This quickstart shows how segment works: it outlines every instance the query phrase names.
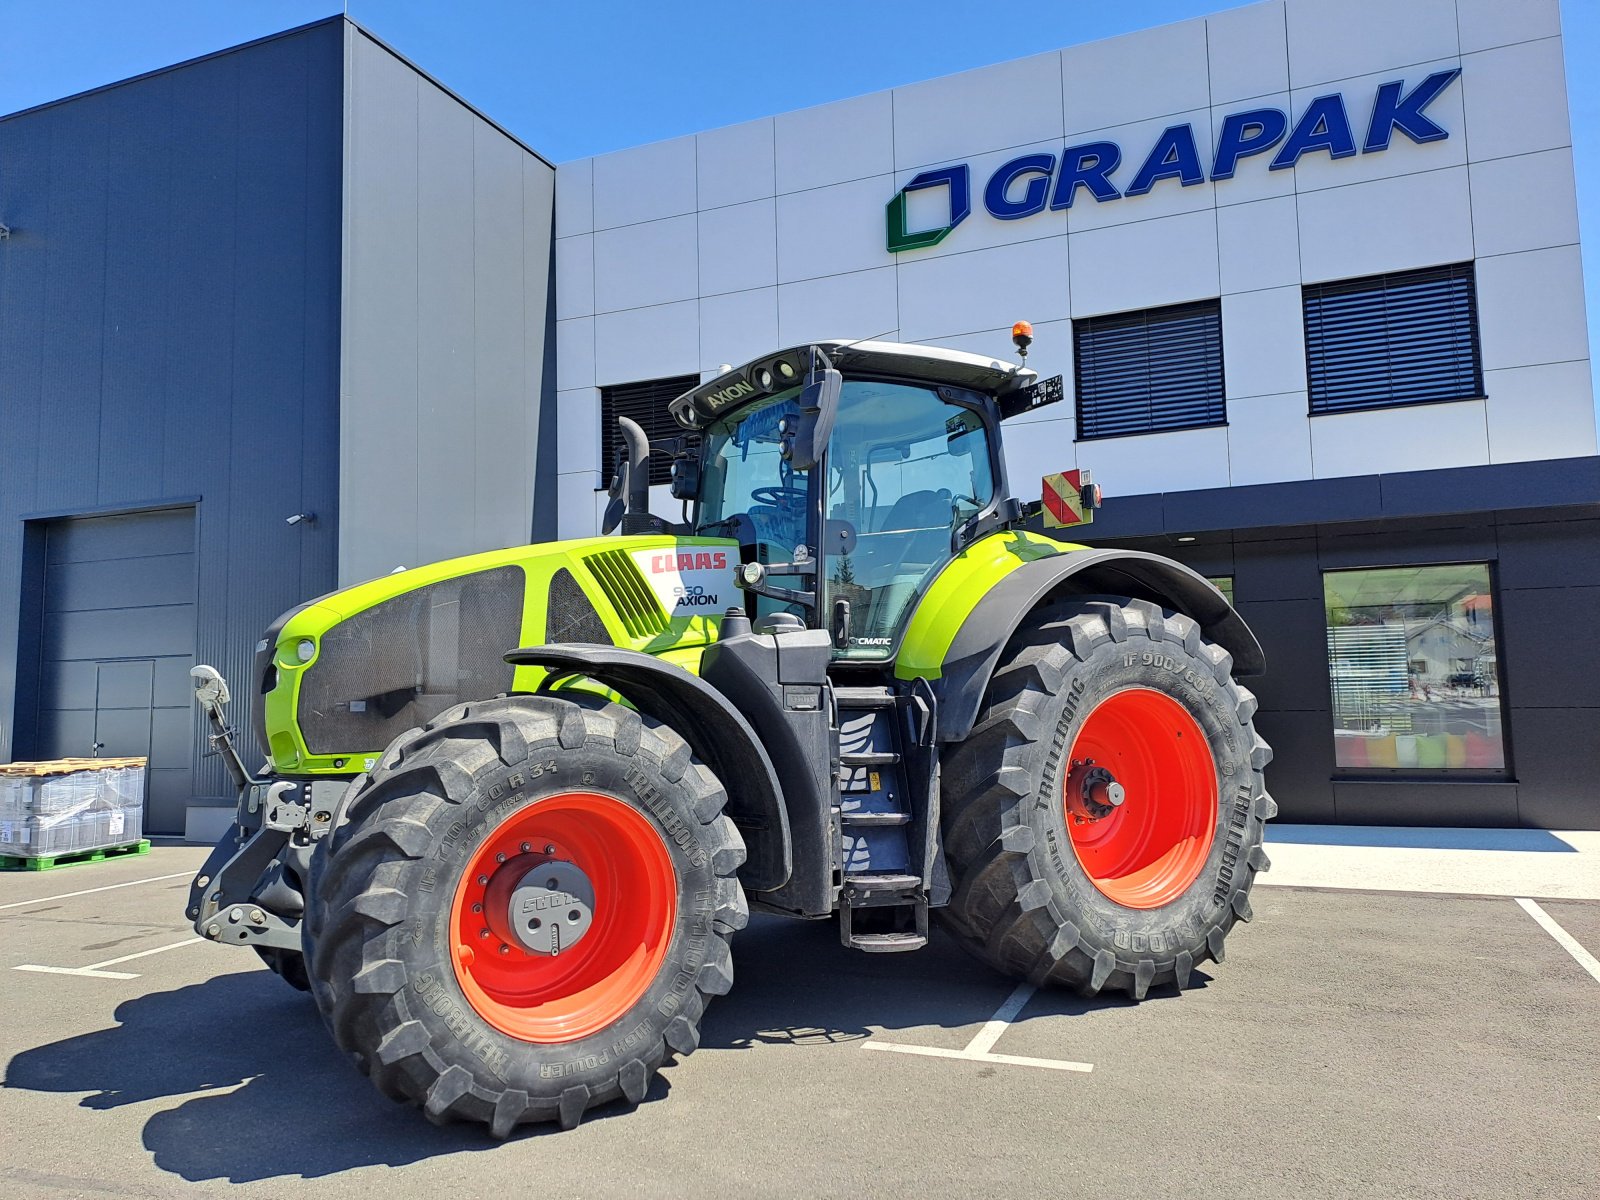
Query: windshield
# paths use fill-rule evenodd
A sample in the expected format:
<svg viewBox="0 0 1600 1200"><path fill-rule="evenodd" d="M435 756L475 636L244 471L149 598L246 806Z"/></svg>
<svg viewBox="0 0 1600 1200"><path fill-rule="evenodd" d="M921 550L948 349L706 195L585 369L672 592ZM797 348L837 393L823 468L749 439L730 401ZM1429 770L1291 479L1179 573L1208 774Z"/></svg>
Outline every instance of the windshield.
<svg viewBox="0 0 1600 1200"><path fill-rule="evenodd" d="M839 597L851 601L852 636L843 658L880 658L889 655L904 614L949 556L952 530L988 505L995 494L987 436L979 413L944 400L929 388L899 383L847 381L830 441L827 504L830 534L838 526L854 532L854 550L828 559L824 611Z"/></svg>
<svg viewBox="0 0 1600 1200"><path fill-rule="evenodd" d="M706 433L700 508L697 523L698 532L755 539L759 562L788 562L806 534L807 472L794 470L780 455L779 422L786 417L792 422L798 419L798 388L739 410L733 417L710 426ZM743 535L729 523L741 515L748 517L750 527Z"/></svg>
<svg viewBox="0 0 1600 1200"><path fill-rule="evenodd" d="M988 437L976 411L944 400L933 389L904 383L846 380L829 444L825 510L828 519L820 611L829 615L836 599L850 601L852 633L842 658L887 658L906 612L950 556L951 531L992 502L994 489ZM697 532L754 541L759 562L789 562L806 537L808 472L794 470L780 453L779 422L798 420L798 388L748 406L706 429ZM756 615L794 607L762 596Z"/></svg>

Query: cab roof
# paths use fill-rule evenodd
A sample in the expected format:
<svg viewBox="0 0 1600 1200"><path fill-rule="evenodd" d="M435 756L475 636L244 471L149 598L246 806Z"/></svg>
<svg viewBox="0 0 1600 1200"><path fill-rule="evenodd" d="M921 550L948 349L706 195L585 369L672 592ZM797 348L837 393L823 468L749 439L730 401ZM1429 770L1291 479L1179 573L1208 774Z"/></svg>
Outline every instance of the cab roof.
<svg viewBox="0 0 1600 1200"><path fill-rule="evenodd" d="M885 375L921 383L950 385L994 395L1028 385L1037 377L1031 369L996 358L932 346L882 341L820 340L763 355L739 367L724 372L674 400L669 407L673 417L688 428L698 428L762 397L795 387L805 373L811 347L816 346L844 375ZM789 369L787 375L778 368L785 363Z"/></svg>

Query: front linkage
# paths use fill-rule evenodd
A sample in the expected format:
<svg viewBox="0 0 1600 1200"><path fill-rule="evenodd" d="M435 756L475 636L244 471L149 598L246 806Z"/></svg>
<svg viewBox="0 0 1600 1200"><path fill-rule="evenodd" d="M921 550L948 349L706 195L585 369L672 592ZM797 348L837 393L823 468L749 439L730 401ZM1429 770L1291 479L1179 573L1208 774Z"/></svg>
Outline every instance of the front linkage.
<svg viewBox="0 0 1600 1200"><path fill-rule="evenodd" d="M300 925L304 907L303 887L315 843L327 834L333 814L331 805L315 803L310 782L252 776L245 767L223 711L231 698L226 683L214 668L203 666L193 668L197 698L211 728L209 740L214 751L222 757L239 795L231 835L221 838L192 882L186 912L199 936L221 943L252 946L271 968L297 987L307 988L301 956Z"/></svg>

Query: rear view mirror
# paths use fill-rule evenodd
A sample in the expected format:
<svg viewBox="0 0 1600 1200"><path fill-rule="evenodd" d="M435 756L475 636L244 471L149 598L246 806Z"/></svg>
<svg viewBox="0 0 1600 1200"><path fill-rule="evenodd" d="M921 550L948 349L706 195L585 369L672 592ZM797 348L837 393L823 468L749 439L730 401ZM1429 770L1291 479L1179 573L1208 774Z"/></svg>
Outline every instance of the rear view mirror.
<svg viewBox="0 0 1600 1200"><path fill-rule="evenodd" d="M785 456L795 470L808 470L815 466L828 442L842 391L842 375L819 350L813 348L811 368L798 398L799 414L798 425L791 436L785 439Z"/></svg>
<svg viewBox="0 0 1600 1200"><path fill-rule="evenodd" d="M670 493L673 498L681 500L691 500L696 498L700 489L700 466L699 461L686 455L674 459L671 465Z"/></svg>

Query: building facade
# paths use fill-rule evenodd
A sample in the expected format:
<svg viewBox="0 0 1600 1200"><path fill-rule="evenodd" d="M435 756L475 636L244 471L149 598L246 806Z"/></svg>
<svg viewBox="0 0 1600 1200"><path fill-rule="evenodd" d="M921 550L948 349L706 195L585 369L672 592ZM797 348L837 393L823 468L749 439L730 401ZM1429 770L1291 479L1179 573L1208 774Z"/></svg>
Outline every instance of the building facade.
<svg viewBox="0 0 1600 1200"><path fill-rule="evenodd" d="M219 758L206 754L187 670L211 662L236 684L234 719L244 728L254 699L244 686L256 638L280 611L338 585L462 551L548 536L553 495L536 504L541 425L554 417L545 405L554 168L348 22L338 18L2 119L0 123L0 390L0 698L0 759L141 755L150 759L147 829L163 834L212 829L233 804Z"/></svg>
<svg viewBox="0 0 1600 1200"><path fill-rule="evenodd" d="M1063 378L1064 400L1007 425L1012 487L1027 499L1047 472L1089 470L1109 499L1081 540L1151 549L1191 564L1228 592L1267 650L1258 726L1278 751L1269 779L1287 821L1600 828L1600 479L1558 0L1271 0L1217 15L554 167L354 26L338 18L0 121L0 436L0 757L150 753L152 829L198 831L224 801L220 766L202 753L185 673L202 660L241 681L258 632L283 608L332 587L455 554L598 530L618 413L661 429L667 400L728 364L818 338L913 340L1010 359L1012 321L1034 323L1030 367Z"/></svg>
<svg viewBox="0 0 1600 1200"><path fill-rule="evenodd" d="M1110 498L1084 540L1156 550L1187 562L1224 585L1267 649L1259 726L1278 751L1271 777L1286 820L1600 827L1600 635L1600 481L1558 3L1481 0L1278 0L906 87L563 165L556 176L560 529L570 536L595 532L614 412L659 412L661 395L767 350L823 337L913 340L1007 358L1014 319L1036 327L1029 365L1064 378L1066 400L1010 424L1005 445L1013 488L1028 496L1046 472L1087 468Z"/></svg>

